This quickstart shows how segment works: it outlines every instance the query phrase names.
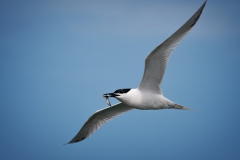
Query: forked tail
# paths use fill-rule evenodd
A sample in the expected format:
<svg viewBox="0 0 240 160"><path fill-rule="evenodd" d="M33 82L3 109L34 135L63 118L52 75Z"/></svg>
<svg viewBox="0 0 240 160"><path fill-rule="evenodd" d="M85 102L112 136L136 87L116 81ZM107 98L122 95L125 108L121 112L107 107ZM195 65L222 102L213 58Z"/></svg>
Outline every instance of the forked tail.
<svg viewBox="0 0 240 160"><path fill-rule="evenodd" d="M174 105L174 109L188 110L194 110L187 107L180 105L175 103Z"/></svg>

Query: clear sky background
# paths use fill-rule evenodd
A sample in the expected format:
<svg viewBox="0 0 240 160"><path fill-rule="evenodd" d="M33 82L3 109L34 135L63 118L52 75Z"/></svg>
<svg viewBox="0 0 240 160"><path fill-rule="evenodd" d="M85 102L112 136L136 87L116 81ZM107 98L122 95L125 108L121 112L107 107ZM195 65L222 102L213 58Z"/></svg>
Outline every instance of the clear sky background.
<svg viewBox="0 0 240 160"><path fill-rule="evenodd" d="M145 57L159 44L174 32L191 17L203 3L203 0L138 0L87 1L75 0L41 0L37 1L21 0L1 0L0 5L0 133L1 140L0 147L0 159L32 159L36 160L57 159L85 159L143 160L150 159L187 160L226 159L237 160L240 156L240 105L239 101L240 79L240 18L239 1L209 0L200 19L192 30L177 48L170 59L162 85L164 95L173 101L196 110L192 111L166 110L151 111L133 110L120 116L106 124L89 138L79 143L68 145L62 145L72 139L87 119L96 111L107 106L105 99L101 97L103 93L111 92L120 88L137 88L142 78ZM118 103L115 99L111 99L111 103Z"/></svg>

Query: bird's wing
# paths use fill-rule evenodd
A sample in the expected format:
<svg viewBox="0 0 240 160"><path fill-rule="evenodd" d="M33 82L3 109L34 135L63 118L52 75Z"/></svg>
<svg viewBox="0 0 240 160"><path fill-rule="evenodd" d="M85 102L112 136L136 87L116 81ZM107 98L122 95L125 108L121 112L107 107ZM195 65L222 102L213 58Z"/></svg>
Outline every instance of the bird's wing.
<svg viewBox="0 0 240 160"><path fill-rule="evenodd" d="M77 134L69 143L72 143L81 141L88 137L101 127L103 124L109 121L119 115L123 113L132 109L134 109L133 108L122 103L119 103L113 106L102 109L96 112L88 119L80 130Z"/></svg>
<svg viewBox="0 0 240 160"><path fill-rule="evenodd" d="M146 90L157 93L162 94L161 90L159 86L162 80L166 67L168 61L173 51L180 42L187 34L195 24L198 20L205 6L206 2L205 0L205 2L193 16L180 28L172 35L161 44L158 46L149 54L145 60L145 68L142 80L139 87L140 90Z"/></svg>

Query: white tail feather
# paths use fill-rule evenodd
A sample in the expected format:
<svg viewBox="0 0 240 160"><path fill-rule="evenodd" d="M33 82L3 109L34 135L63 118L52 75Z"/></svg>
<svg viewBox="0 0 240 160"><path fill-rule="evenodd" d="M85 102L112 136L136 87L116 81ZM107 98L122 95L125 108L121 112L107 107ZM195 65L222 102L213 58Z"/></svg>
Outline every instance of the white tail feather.
<svg viewBox="0 0 240 160"><path fill-rule="evenodd" d="M188 110L193 110L189 108L175 103L174 105L174 109Z"/></svg>

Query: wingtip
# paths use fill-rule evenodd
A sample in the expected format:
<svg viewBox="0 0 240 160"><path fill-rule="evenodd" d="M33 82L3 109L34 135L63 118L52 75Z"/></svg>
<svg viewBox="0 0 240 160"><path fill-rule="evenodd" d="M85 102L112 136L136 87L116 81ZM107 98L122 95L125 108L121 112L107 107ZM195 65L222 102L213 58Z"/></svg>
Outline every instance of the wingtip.
<svg viewBox="0 0 240 160"><path fill-rule="evenodd" d="M197 12L201 12L199 13L201 14L203 10L204 9L207 2L207 0L202 4L202 5Z"/></svg>
<svg viewBox="0 0 240 160"><path fill-rule="evenodd" d="M79 141L79 139L75 140L72 140L67 143L64 144L64 145L76 143L81 141L87 138L85 137L81 138Z"/></svg>
<svg viewBox="0 0 240 160"><path fill-rule="evenodd" d="M70 142L62 144L65 145L76 143L80 141L74 142L73 142L70 141Z"/></svg>
<svg viewBox="0 0 240 160"><path fill-rule="evenodd" d="M207 0L206 0L200 8L202 11L205 6L206 6Z"/></svg>
<svg viewBox="0 0 240 160"><path fill-rule="evenodd" d="M207 0L204 2L204 7L206 5L207 1Z"/></svg>
<svg viewBox="0 0 240 160"><path fill-rule="evenodd" d="M190 27L192 28L196 23L200 17L203 11L203 10L205 7L207 0L203 3L203 4L198 10L191 18L192 19L194 19L193 22Z"/></svg>

